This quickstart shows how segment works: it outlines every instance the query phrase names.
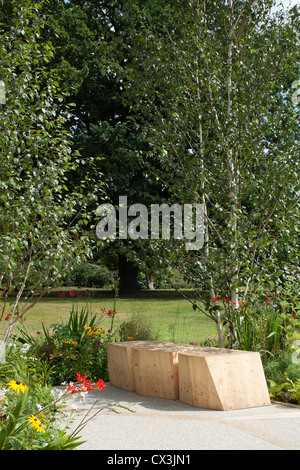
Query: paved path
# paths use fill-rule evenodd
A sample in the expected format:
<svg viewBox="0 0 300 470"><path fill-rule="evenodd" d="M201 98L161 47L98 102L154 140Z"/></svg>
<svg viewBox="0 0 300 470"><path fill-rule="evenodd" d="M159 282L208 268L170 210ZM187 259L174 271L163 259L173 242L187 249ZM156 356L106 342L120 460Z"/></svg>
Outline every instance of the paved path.
<svg viewBox="0 0 300 470"><path fill-rule="evenodd" d="M78 408L72 428L76 427L89 410L93 406L87 417L93 416L97 411L102 410L88 422L80 434L85 441L77 450L137 451L147 450L151 451L210 450L300 450L300 407L291 407L278 404L248 409L228 411L219 411L196 408L178 401L140 396L135 393L128 392L108 384L106 390L90 393L81 403L78 396L72 395L70 399L70 405L74 402ZM118 411L117 415L112 409Z"/></svg>

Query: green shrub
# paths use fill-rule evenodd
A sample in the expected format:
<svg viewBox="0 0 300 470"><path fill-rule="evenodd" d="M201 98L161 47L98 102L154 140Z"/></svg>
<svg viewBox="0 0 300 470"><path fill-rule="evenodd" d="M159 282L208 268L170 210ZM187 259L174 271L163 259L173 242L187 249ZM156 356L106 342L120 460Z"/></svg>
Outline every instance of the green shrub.
<svg viewBox="0 0 300 470"><path fill-rule="evenodd" d="M80 263L75 266L73 270L69 273L64 282L64 285L69 286L92 287L96 287L103 288L104 286L111 287L113 282L113 274L107 267L89 263Z"/></svg>
<svg viewBox="0 0 300 470"><path fill-rule="evenodd" d="M45 363L53 371L52 378L54 385L74 380L78 372L85 374L92 380L96 380L100 377L104 380L108 379L107 365L106 344L111 338L110 332L101 328L101 322L107 313L105 309L98 313L92 313L85 307L78 311L74 306L66 323L57 323L50 325L50 329L43 327L44 337L42 340L37 340L22 330L20 332L23 336L23 340L32 346L32 350L41 363Z"/></svg>
<svg viewBox="0 0 300 470"><path fill-rule="evenodd" d="M284 383L277 383L273 381L269 381L269 390L270 398L276 400L280 400L280 401L292 403L300 405L300 379L293 381L287 377Z"/></svg>
<svg viewBox="0 0 300 470"><path fill-rule="evenodd" d="M293 331L292 326L292 321L291 317L278 312L270 308L265 308L256 311L256 313L245 313L242 318L242 320L239 319L236 323L237 334L239 343L239 349L250 351L259 351L265 354L276 354L279 350L282 351L288 348L291 336Z"/></svg>
<svg viewBox="0 0 300 470"><path fill-rule="evenodd" d="M300 368L299 364L295 363L290 352L283 352L276 357L272 356L264 357L263 360L264 371L268 384L270 396L273 399L300 404Z"/></svg>
<svg viewBox="0 0 300 470"><path fill-rule="evenodd" d="M133 340L135 341L140 340L153 340L157 339L158 333L154 331L150 319L144 315L137 313L133 313L128 320L123 321L120 325L118 331L118 336L120 341L124 341Z"/></svg>

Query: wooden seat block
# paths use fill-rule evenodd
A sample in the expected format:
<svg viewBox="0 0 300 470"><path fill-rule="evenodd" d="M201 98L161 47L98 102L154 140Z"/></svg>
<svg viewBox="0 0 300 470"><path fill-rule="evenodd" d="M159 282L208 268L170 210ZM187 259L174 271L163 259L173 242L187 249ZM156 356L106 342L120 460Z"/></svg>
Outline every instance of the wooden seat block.
<svg viewBox="0 0 300 470"><path fill-rule="evenodd" d="M179 391L179 399L183 402L197 407L221 410L231 410L270 405L270 400L266 381L259 353L215 348L196 348L193 350L179 352L178 357Z"/></svg>
<svg viewBox="0 0 300 470"><path fill-rule="evenodd" d="M161 342L153 341L130 341L126 342L107 343L107 353L109 376L109 380L111 384L120 388L133 392L136 390L135 381L132 364L132 349L137 346L141 348L149 348L166 344Z"/></svg>
<svg viewBox="0 0 300 470"><path fill-rule="evenodd" d="M136 391L140 395L178 400L179 396L178 367L178 354L180 351L193 349L194 346L174 344L170 343L165 343L161 345L152 346L148 348L144 347L136 346L132 349L132 360Z"/></svg>

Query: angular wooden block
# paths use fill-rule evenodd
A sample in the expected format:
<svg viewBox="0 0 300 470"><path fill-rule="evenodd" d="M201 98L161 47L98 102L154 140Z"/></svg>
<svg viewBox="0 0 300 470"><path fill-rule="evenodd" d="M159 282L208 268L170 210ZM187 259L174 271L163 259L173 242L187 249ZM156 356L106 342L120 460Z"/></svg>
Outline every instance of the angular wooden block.
<svg viewBox="0 0 300 470"><path fill-rule="evenodd" d="M266 381L259 353L215 348L199 348L192 351L180 352L178 356L179 384L179 399L183 402L197 407L221 410L229 410L271 405Z"/></svg>
<svg viewBox="0 0 300 470"><path fill-rule="evenodd" d="M107 343L107 353L109 376L109 380L111 384L120 388L133 392L136 390L135 381L132 363L132 349L137 346L141 348L149 348L159 346L163 346L165 343L154 341L129 341L127 342Z"/></svg>
<svg viewBox="0 0 300 470"><path fill-rule="evenodd" d="M194 346L166 343L162 345L158 345L147 347L134 346L132 350L132 361L136 392L141 395L155 397L171 399L179 399L178 364L178 353L181 351L194 349Z"/></svg>

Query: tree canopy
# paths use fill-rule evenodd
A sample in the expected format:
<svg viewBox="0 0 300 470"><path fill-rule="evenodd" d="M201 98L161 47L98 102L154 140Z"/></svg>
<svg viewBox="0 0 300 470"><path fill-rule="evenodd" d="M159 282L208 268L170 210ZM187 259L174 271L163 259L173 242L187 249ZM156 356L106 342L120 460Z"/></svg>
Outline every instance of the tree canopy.
<svg viewBox="0 0 300 470"><path fill-rule="evenodd" d="M295 84L299 78L299 9L295 7L286 13L270 14L274 0L175 0L164 2L153 0L81 1L47 0L37 3L27 0L18 3L8 0L1 5L1 79L5 81L8 101L1 113L1 207L2 282L6 282L3 293L18 285L20 296L27 283L39 278L42 271L45 286L63 271L66 259L73 261L91 250L96 257L112 251L128 263L124 270L136 277L138 267L149 275L169 272L169 268L177 267L199 292L207 313L217 324L222 345L222 322L230 325L231 345L238 340L236 330L240 318L250 316L248 306L259 298L267 287L298 281L299 241L299 103L295 96ZM86 238L83 228L94 230L92 218L96 199L117 205L120 195L128 196L128 203L203 204L205 211L205 243L201 250L186 253L184 241L122 240L94 245L95 237ZM222 309L215 300L224 299ZM195 309L202 307L191 299Z"/></svg>

